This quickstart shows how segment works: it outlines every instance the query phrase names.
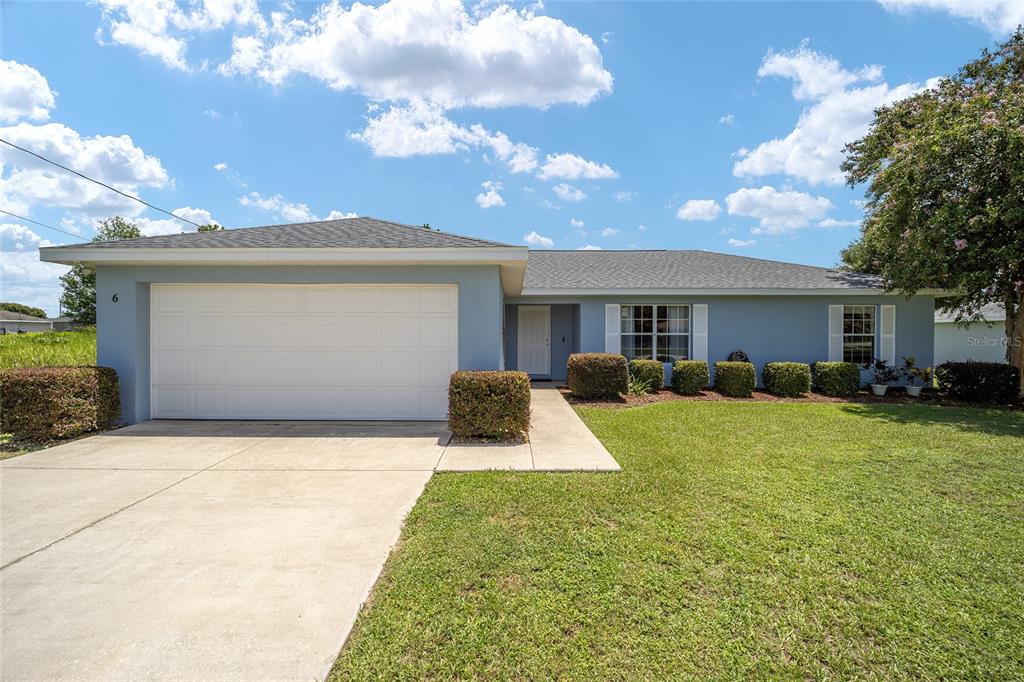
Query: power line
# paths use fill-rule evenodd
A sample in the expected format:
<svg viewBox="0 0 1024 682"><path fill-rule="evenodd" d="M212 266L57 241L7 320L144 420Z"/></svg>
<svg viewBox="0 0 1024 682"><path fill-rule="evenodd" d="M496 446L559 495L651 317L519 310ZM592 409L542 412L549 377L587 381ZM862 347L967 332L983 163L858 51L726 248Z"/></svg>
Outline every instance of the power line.
<svg viewBox="0 0 1024 682"><path fill-rule="evenodd" d="M28 218L16 214L0 208L0 212L20 220L35 224L78 239L83 239L82 235L75 234L71 232Z"/></svg>
<svg viewBox="0 0 1024 682"><path fill-rule="evenodd" d="M77 171L60 164L32 151L14 144L4 139L0 138L0 142L39 159L43 161L80 177L101 186L127 198L138 202L148 207L172 217L178 220L186 222L200 228L201 225L186 218L184 218L164 209L158 207L138 197L126 193L100 181L96 180Z"/></svg>

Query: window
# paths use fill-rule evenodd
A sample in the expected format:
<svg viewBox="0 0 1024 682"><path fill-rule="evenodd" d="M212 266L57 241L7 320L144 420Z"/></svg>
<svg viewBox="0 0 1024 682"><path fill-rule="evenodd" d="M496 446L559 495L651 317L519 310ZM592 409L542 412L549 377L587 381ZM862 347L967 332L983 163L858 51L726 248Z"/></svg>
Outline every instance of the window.
<svg viewBox="0 0 1024 682"><path fill-rule="evenodd" d="M686 305L621 305L620 321L621 351L628 359L656 359L662 362L672 362L682 359L689 359L690 308Z"/></svg>
<svg viewBox="0 0 1024 682"><path fill-rule="evenodd" d="M868 364L872 362L875 356L875 306L847 305L843 309L843 361L861 364Z"/></svg>

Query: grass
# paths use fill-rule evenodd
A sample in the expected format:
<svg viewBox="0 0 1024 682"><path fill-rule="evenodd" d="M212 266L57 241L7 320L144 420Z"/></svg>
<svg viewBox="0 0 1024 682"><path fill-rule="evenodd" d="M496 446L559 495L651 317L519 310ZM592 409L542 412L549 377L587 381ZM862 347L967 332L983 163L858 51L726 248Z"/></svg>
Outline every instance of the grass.
<svg viewBox="0 0 1024 682"><path fill-rule="evenodd" d="M96 331L77 331L75 332L48 332L0 335L0 369L26 367L55 366L78 366L96 364Z"/></svg>
<svg viewBox="0 0 1024 682"><path fill-rule="evenodd" d="M899 405L668 402L635 409L579 408L580 414L624 468L621 474L436 474L410 515L402 537L332 672L332 679L491 679L1020 679L1024 663L1024 414L999 410Z"/></svg>

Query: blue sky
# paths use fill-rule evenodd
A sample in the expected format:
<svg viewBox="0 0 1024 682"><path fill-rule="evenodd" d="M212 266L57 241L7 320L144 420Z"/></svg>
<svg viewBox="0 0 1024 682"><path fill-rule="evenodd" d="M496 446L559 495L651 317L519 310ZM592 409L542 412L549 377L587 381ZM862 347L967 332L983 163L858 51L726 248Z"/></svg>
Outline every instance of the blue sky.
<svg viewBox="0 0 1024 682"><path fill-rule="evenodd" d="M862 191L845 187L837 169L843 143L863 133L873 107L914 92L935 77L951 72L1024 20L1024 2L907 0L846 3L566 3L524 4L391 1L381 6L318 3L184 2L103 0L95 3L3 2L0 135L194 220L239 228L357 213L540 248L662 248L703 249L826 266L837 264L839 250L856 236ZM132 217L151 235L190 227L30 160L19 152L3 148L0 199L7 210L90 238L96 221L115 213ZM78 241L67 235L2 216L3 298L37 305L55 314L60 267L36 262L37 246Z"/></svg>

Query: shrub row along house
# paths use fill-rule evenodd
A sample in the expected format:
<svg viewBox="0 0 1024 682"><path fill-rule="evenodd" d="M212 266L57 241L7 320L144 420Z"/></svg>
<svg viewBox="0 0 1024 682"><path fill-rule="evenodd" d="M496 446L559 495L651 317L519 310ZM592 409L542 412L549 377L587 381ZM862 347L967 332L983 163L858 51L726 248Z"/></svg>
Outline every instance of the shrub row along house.
<svg viewBox="0 0 1024 682"><path fill-rule="evenodd" d="M519 369L534 378L565 379L568 356L578 352L608 352L662 361L667 382L676 359L723 360L742 350L759 369L767 360L868 362L914 355L920 366L932 365L934 291L923 291L909 298L885 294L876 278L836 270L699 251L553 251L535 250L369 218L348 219L40 248L43 261L94 267L97 277L97 363L114 368L120 376L122 419L129 423L151 418L445 419L449 376L458 369Z"/></svg>

